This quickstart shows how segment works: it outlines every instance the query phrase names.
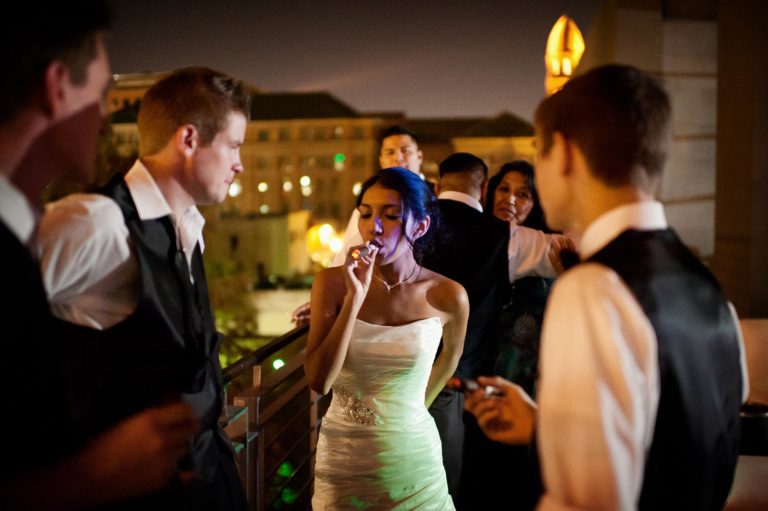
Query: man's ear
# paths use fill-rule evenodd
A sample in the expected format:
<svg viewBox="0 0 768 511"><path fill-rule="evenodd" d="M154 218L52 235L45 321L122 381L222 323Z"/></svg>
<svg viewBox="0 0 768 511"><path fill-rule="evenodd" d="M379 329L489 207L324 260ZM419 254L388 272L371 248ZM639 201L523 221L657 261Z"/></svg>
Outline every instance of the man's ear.
<svg viewBox="0 0 768 511"><path fill-rule="evenodd" d="M186 156L191 156L199 145L199 133L196 127L191 124L187 124L178 128L174 137L176 142L177 148Z"/></svg>
<svg viewBox="0 0 768 511"><path fill-rule="evenodd" d="M550 157L561 175L570 175L573 171L573 144L560 132L554 132L552 135L552 145L550 148Z"/></svg>
<svg viewBox="0 0 768 511"><path fill-rule="evenodd" d="M487 192L489 180L486 177L483 182L481 186L481 197L480 201L482 205L485 205L487 200Z"/></svg>
<svg viewBox="0 0 768 511"><path fill-rule="evenodd" d="M415 225L411 236L413 240L415 240L425 235L427 232L431 224L431 220L430 216L426 216L425 218L417 222Z"/></svg>
<svg viewBox="0 0 768 511"><path fill-rule="evenodd" d="M69 99L69 87L71 87L68 67L60 60L54 60L46 67L42 95L42 102L41 107L46 115L53 121L59 120L68 114L69 107L68 103Z"/></svg>

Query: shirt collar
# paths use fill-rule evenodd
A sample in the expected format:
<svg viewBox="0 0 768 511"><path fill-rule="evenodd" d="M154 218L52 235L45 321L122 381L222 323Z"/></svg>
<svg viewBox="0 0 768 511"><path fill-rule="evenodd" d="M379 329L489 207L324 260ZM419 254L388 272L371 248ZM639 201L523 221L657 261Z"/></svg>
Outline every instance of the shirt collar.
<svg viewBox="0 0 768 511"><path fill-rule="evenodd" d="M668 227L662 203L655 201L642 201L623 205L615 208L601 215L586 228L581 240L581 253L582 259L586 259L598 251L623 232L629 229L641 230L645 231L666 229Z"/></svg>
<svg viewBox="0 0 768 511"><path fill-rule="evenodd" d="M197 208L193 205L183 212L180 218L174 218L170 207L157 184L149 171L140 160L137 160L125 176L125 180L137 210L138 215L141 220L154 220L166 216L171 216L177 228L178 241L183 249L191 256L195 244L199 242L202 253L204 246L202 232L205 220Z"/></svg>
<svg viewBox="0 0 768 511"><path fill-rule="evenodd" d="M152 176L140 160L137 160L125 176L125 180L137 209L140 220L154 220L165 216L172 215L172 211Z"/></svg>
<svg viewBox="0 0 768 511"><path fill-rule="evenodd" d="M24 245L28 244L33 232L37 219L34 209L22 192L11 183L4 174L0 173L0 219Z"/></svg>
<svg viewBox="0 0 768 511"><path fill-rule="evenodd" d="M467 205L480 212L484 212L481 204L478 200L471 196L462 192L454 191L443 191L438 195L438 199L444 199L451 200L463 203Z"/></svg>

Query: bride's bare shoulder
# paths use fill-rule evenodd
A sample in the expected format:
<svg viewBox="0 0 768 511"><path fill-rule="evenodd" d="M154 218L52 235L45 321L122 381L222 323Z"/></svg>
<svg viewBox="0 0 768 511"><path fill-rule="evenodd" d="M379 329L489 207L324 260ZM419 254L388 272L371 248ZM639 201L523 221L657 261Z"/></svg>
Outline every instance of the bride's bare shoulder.
<svg viewBox="0 0 768 511"><path fill-rule="evenodd" d="M455 281L442 275L429 270L424 269L424 278L429 281L429 286L427 292L427 301L434 307L439 310L449 312L455 311L464 307L468 306L468 300L466 292L462 285Z"/></svg>
<svg viewBox="0 0 768 511"><path fill-rule="evenodd" d="M344 276L341 267L330 267L332 268L327 268L317 273L313 281L312 289L319 288L326 292L344 291L345 289Z"/></svg>

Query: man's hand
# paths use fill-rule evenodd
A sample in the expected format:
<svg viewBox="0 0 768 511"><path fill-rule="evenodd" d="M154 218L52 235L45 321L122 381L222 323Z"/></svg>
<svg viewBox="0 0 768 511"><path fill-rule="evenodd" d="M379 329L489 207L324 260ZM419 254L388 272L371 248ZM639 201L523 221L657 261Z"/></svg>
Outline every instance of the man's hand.
<svg viewBox="0 0 768 511"><path fill-rule="evenodd" d="M564 235L552 235L552 239L549 250L548 256L552 265L559 275L578 261L578 254L576 250L576 246L574 241L571 237Z"/></svg>
<svg viewBox="0 0 768 511"><path fill-rule="evenodd" d="M142 495L160 489L170 478L180 458L189 452L190 446L199 427L192 410L187 404L177 402L139 412L108 430L77 454L53 465L30 471L0 486L0 500L6 508L30 511L74 511Z"/></svg>
<svg viewBox="0 0 768 511"><path fill-rule="evenodd" d="M478 424L487 437L495 441L513 445L528 444L531 440L534 429L537 406L521 387L501 377L478 377L481 389L468 394L465 403L465 409L477 418ZM482 389L489 385L495 387L502 392L502 396L487 397Z"/></svg>
<svg viewBox="0 0 768 511"><path fill-rule="evenodd" d="M311 311L310 306L310 302L306 302L308 303L303 304L293 311L291 321L295 323L297 327L303 326L309 324Z"/></svg>
<svg viewBox="0 0 768 511"><path fill-rule="evenodd" d="M180 458L189 453L190 446L199 427L198 422L191 408L185 403L177 402L143 411L121 422L100 436L88 447L82 460L82 464L85 474L92 475L102 489L109 488L110 500L136 496L159 489L167 482L174 471Z"/></svg>

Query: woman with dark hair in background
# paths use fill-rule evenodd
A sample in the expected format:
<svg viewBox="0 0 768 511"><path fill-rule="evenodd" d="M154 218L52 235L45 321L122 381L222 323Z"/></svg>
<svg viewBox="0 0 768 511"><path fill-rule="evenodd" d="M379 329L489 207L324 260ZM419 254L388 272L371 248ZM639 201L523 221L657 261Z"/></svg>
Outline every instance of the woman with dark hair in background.
<svg viewBox="0 0 768 511"><path fill-rule="evenodd" d="M494 373L521 385L530 395L534 395L537 377L540 333L545 304L553 279L536 276L528 276L512 281L509 298L500 313L497 332L498 350ZM477 500L480 508L504 508L512 510L532 510L542 492L540 477L535 455L530 452L528 446L512 446L490 441L478 444L479 455L484 458L483 471L480 478L472 477L472 488L477 494L483 486L488 489ZM549 233L536 190L533 165L525 161L519 160L503 165L497 174L489 179L486 194L485 212L509 223L512 230L522 226L543 231Z"/></svg>
<svg viewBox="0 0 768 511"><path fill-rule="evenodd" d="M500 349L496 364L495 373L522 386L530 396L535 396L540 333L546 300L554 279L530 276L512 282L509 300L502 310L499 325ZM518 160L503 165L497 174L489 180L486 197L486 211L498 218L512 224L541 230L548 233L552 232L547 226L535 186L534 167L526 161Z"/></svg>
<svg viewBox="0 0 768 511"><path fill-rule="evenodd" d="M311 387L320 394L334 390L332 402L323 420L317 447L313 504L315 511L347 509L453 510L454 506L448 491L438 431L427 409L455 370L462 351L468 312L468 299L462 286L421 266L412 244L427 234L436 219L437 208L435 195L418 175L403 168L391 168L378 173L363 184L358 200L359 228L364 244L349 249L344 265L320 271L312 287L310 328L304 369ZM443 344L439 356L435 357L442 336Z"/></svg>

